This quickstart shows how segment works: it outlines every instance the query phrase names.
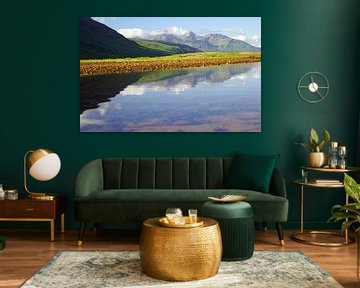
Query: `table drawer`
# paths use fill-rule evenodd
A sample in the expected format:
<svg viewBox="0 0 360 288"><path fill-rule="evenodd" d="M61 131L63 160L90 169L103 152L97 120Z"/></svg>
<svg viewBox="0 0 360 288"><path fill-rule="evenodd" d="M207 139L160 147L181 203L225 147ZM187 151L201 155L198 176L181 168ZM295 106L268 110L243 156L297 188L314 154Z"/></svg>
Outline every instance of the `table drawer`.
<svg viewBox="0 0 360 288"><path fill-rule="evenodd" d="M0 205L5 209L1 209L0 213L0 217L5 218L49 218L56 219L55 206L51 202L29 201L24 202L18 201L13 201L9 200L5 205Z"/></svg>

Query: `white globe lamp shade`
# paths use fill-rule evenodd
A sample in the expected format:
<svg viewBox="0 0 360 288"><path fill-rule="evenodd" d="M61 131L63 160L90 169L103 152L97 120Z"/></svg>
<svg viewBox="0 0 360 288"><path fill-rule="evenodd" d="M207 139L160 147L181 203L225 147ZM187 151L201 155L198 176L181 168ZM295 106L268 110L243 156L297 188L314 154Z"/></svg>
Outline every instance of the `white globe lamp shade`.
<svg viewBox="0 0 360 288"><path fill-rule="evenodd" d="M59 173L61 166L61 162L59 157L57 154L45 149L38 149L31 153L29 157L29 174L34 178L40 181L46 181L51 179L55 177Z"/></svg>

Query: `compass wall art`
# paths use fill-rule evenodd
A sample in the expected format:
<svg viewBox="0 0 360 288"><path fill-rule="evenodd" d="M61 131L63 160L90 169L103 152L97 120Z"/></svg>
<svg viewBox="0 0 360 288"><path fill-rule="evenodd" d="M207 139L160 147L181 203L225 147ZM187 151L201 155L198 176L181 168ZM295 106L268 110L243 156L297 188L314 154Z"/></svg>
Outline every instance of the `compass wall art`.
<svg viewBox="0 0 360 288"><path fill-rule="evenodd" d="M298 93L301 98L305 101L309 103L318 103L324 100L328 94L329 90L329 82L325 75L319 72L308 72L301 77L298 83L297 88Z"/></svg>

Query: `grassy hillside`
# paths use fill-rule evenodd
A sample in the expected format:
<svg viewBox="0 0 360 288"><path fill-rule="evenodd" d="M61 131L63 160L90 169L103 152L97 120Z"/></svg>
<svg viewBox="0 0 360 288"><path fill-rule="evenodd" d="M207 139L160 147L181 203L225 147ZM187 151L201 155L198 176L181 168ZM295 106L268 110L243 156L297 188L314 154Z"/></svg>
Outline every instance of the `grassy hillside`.
<svg viewBox="0 0 360 288"><path fill-rule="evenodd" d="M150 49L159 51L159 53L164 53L164 57L166 55L178 54L189 53L201 52L201 51L195 48L186 45L180 44L168 43L157 41L151 40L137 39L133 41L135 42L141 46Z"/></svg>
<svg viewBox="0 0 360 288"><path fill-rule="evenodd" d="M129 57L150 56L162 56L167 54L158 50L156 50L141 46L135 42L127 39L116 31L103 24L95 21L88 17L80 18L80 59L92 59L115 58Z"/></svg>

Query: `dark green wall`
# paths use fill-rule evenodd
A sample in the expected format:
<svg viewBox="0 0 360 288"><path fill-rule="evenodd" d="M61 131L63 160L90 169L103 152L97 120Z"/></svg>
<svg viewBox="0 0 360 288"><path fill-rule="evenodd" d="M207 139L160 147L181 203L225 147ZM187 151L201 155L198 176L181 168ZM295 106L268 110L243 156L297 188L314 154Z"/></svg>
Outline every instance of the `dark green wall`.
<svg viewBox="0 0 360 288"><path fill-rule="evenodd" d="M84 163L97 157L116 156L216 156L231 155L234 150L261 154L282 153L278 166L287 178L290 203L289 220L287 227L298 227L299 188L290 182L299 174L299 167L305 163L306 153L293 142L306 141L311 126L317 129L327 128L334 138L349 148L349 164L355 165L356 154L359 105L358 95L360 36L360 2L355 0L288 0L176 1L141 1L97 0L29 1L9 0L0 2L1 43L0 48L1 55L0 166L0 183L4 183L5 188L22 188L23 183L22 168L23 155L28 150L43 147L57 152L62 160L62 170L56 178L46 183L30 181L29 185L33 190L68 194L67 226L77 227L72 216L72 200L74 180L77 172ZM79 77L78 20L81 16L262 16L262 133L79 133ZM306 195L307 222L317 227L325 227L331 205L345 201L343 191L310 190ZM310 71L319 71L327 75L331 86L329 94L325 100L318 104L309 104L300 99L296 92L296 84L301 75Z"/></svg>

